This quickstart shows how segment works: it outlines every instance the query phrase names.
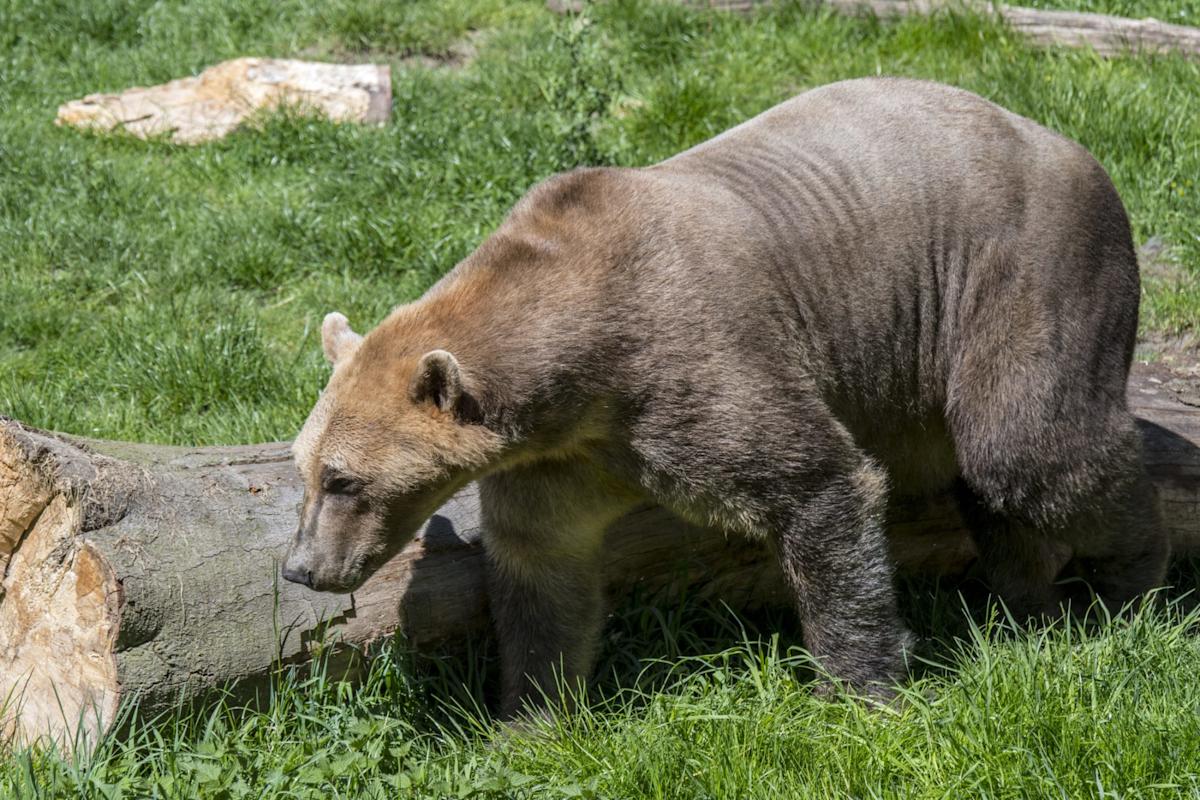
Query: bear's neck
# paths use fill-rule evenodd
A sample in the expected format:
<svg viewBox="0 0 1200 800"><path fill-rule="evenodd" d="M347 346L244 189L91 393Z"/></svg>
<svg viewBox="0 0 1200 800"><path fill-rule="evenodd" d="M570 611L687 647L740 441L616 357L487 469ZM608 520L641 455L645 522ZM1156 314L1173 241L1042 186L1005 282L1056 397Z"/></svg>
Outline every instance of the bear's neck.
<svg viewBox="0 0 1200 800"><path fill-rule="evenodd" d="M529 192L495 233L416 302L396 312L405 323L404 348L444 349L453 354L493 425L516 437L535 429L552 432L585 420L596 405L604 405L633 343L628 335L632 310L623 306L631 295L628 284L638 270L649 221L647 213L636 213L638 171L612 168L577 170L550 178Z"/></svg>
<svg viewBox="0 0 1200 800"><path fill-rule="evenodd" d="M412 322L410 335L426 349L445 349L455 356L491 424L510 436L525 436L534 428L546 432L570 426L606 393L612 375L618 367L621 336L613 320L621 318L614 305L612 257L601 248L572 253L545 243L494 237L407 310Z"/></svg>

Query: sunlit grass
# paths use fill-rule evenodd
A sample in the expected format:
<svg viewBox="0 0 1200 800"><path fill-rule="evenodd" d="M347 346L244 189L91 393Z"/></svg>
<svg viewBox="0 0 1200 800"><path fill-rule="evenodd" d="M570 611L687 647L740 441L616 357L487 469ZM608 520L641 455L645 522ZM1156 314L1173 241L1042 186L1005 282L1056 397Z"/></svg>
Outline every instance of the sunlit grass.
<svg viewBox="0 0 1200 800"><path fill-rule="evenodd" d="M790 624L774 635L775 615L735 618L730 611L687 600L665 619L650 608L630 607L610 623L618 636L605 647L610 666L635 653L639 667L603 671L585 705L515 730L496 727L482 708L485 681L496 665L486 653L447 655L436 661L403 655L402 644L384 648L359 687L329 680L321 671L279 677L265 700L251 707L230 700L132 723L122 736L109 736L91 758L41 751L17 753L0 767L0 791L6 797L326 798L449 797L777 798L782 797L1175 797L1200 791L1200 687L1194 677L1200 666L1197 612L1162 604L1101 626L1061 625L1037 631L1014 628L998 611L953 614L958 633L924 642L897 700L882 708L849 697L821 698L811 693L809 663Z"/></svg>
<svg viewBox="0 0 1200 800"><path fill-rule="evenodd" d="M966 87L1083 142L1108 167L1129 208L1139 242L1159 235L1178 264L1177 280L1146 284L1144 325L1172 332L1193 327L1198 319L1194 273L1200 254L1194 220L1200 217L1200 66L1175 57L1103 60L1085 51L1035 51L990 21L946 14L892 24L844 18L787 4L750 18L629 2L600 3L587 13L591 24L550 14L538 3L331 3L313 7L295 0L176 4L121 0L82 6L4 0L0 7L0 110L0 277L6 313L0 317L0 410L39 426L93 435L181 443L228 442L287 437L296 430L324 378L314 326L329 309L344 310L358 328L370 327L395 304L411 299L475 246L531 184L556 171L584 163L647 164L696 143L808 87L843 78L880 73L933 78ZM77 133L51 124L58 103L89 92L165 80L242 53L387 60L394 65L395 112L383 128L336 125L285 115L256 130L196 148ZM425 69L403 60L413 53L441 54L473 28L477 59L460 68Z"/></svg>

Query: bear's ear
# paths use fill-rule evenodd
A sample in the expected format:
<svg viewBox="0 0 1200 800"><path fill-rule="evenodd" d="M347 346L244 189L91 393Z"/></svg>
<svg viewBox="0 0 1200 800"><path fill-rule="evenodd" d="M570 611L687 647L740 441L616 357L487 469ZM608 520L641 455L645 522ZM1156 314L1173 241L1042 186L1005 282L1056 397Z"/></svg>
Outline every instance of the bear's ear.
<svg viewBox="0 0 1200 800"><path fill-rule="evenodd" d="M463 385L461 372L457 359L450 353L443 350L434 350L425 354L419 361L410 390L410 397L414 403L431 402L439 409L445 412L456 412L463 397Z"/></svg>
<svg viewBox="0 0 1200 800"><path fill-rule="evenodd" d="M332 312L325 316L322 326L322 343L325 356L331 365L335 365L351 354L362 341L362 336L356 333L350 329L347 318L339 312Z"/></svg>

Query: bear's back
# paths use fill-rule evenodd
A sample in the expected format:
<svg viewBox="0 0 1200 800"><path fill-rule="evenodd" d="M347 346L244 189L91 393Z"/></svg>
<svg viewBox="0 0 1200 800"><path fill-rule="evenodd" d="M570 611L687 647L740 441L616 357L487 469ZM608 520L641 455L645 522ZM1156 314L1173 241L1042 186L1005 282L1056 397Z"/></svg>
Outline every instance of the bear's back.
<svg viewBox="0 0 1200 800"><path fill-rule="evenodd" d="M1006 306L987 326L1037 326L1067 370L1089 361L1091 351L1129 339L1136 324L1137 270L1123 207L1101 166L1080 145L966 91L931 83L900 79L865 79L833 84L799 96L644 172L653 187L651 209L669 238L673 255L647 267L665 351L682 362L689 343L703 362L779 364L781 354L791 358L861 441L892 439L880 448L905 452L942 424L954 366L975 343L997 336L973 320L979 307ZM706 309L712 334L701 332L674 308ZM1080 375L1112 391L1115 377ZM1086 309L1110 308L1111 326Z"/></svg>

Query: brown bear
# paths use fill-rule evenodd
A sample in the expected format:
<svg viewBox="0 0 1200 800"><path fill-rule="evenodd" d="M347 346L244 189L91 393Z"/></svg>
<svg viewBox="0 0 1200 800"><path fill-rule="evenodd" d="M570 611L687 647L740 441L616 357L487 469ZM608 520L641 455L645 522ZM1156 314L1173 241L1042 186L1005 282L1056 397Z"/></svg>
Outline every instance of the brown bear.
<svg viewBox="0 0 1200 800"><path fill-rule="evenodd" d="M1079 145L963 90L912 80L863 78L809 91L669 160L646 168L581 169L552 177L529 192L484 243L418 300L398 308L364 338L352 332L340 313L326 317L322 340L334 374L293 447L308 491L283 575L318 590L350 591L408 542L421 522L467 481L481 481L493 617L502 657L505 713L556 697L556 677L579 681L591 670L602 621L601 554L606 526L639 503L661 503L688 519L772 543L794 597L807 647L833 678L859 690L880 691L902 674L904 642L882 519L888 490L917 495L957 484L993 588L1019 614L1055 613L1064 595L1047 552L1067 547L1096 592L1114 605L1131 601L1163 579L1168 547L1140 460L1139 439L1124 399L1140 301L1138 269L1125 210L1103 168Z"/></svg>

